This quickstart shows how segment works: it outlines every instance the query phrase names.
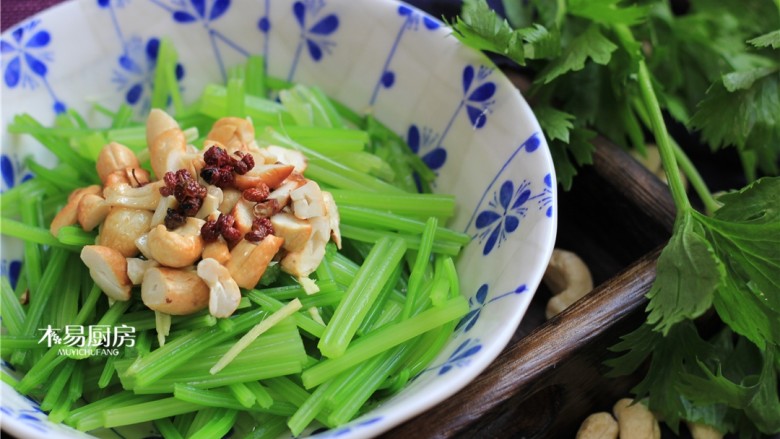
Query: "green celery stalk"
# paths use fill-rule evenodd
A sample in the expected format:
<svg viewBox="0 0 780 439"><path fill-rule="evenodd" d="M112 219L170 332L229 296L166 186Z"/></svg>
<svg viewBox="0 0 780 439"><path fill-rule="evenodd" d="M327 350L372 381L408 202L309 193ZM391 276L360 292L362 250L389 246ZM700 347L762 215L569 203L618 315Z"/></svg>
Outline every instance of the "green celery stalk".
<svg viewBox="0 0 780 439"><path fill-rule="evenodd" d="M363 242L373 243L384 237L394 237L402 239L410 249L419 250L422 244L421 237L414 235L384 231L354 226L349 224L341 224L340 229L343 237L352 239ZM438 253L451 256L456 256L460 251L461 245L448 242L434 241L432 249L434 253Z"/></svg>
<svg viewBox="0 0 780 439"><path fill-rule="evenodd" d="M266 388L262 386L259 382L255 381L245 382L244 385L246 387L252 392L255 397L257 404L262 408L270 408L274 401L272 397Z"/></svg>
<svg viewBox="0 0 780 439"><path fill-rule="evenodd" d="M232 68L229 72L229 76L227 86L227 94L226 98L227 102L227 111L226 116L238 117L241 118L245 117L245 111L244 107L245 97L245 91L244 70L240 68Z"/></svg>
<svg viewBox="0 0 780 439"><path fill-rule="evenodd" d="M435 232L438 227L438 220L434 217L430 217L427 221L420 242L419 249L416 256L414 264L410 273L407 291L407 296L401 316L402 321L406 319L410 316L418 298L426 270L428 271L431 255L434 243L434 236Z"/></svg>
<svg viewBox="0 0 780 439"><path fill-rule="evenodd" d="M109 356L106 361L100 375L98 379L98 387L102 389L106 388L111 382L111 380L114 375L116 370L115 365L117 358L116 356Z"/></svg>
<svg viewBox="0 0 780 439"><path fill-rule="evenodd" d="M62 393L76 366L76 361L68 361L54 373L53 377L48 386L47 392L40 406L43 411L51 411L58 402L58 398Z"/></svg>
<svg viewBox="0 0 780 439"><path fill-rule="evenodd" d="M81 252L81 247L72 245L64 244L51 234L48 229L30 225L23 222L10 219L3 216L0 219L0 230L3 235L23 239L27 243L34 245L40 244L49 246L55 248L64 249L73 252ZM34 259L28 259L25 256L25 265L31 264Z"/></svg>
<svg viewBox="0 0 780 439"><path fill-rule="evenodd" d="M164 439L184 439L184 437L176 428L173 424L171 420L167 418L158 419L153 422L156 429L162 435Z"/></svg>
<svg viewBox="0 0 780 439"><path fill-rule="evenodd" d="M61 243L69 247L82 247L88 245L94 245L97 237L97 233L84 231L80 226L65 226L60 229L57 238Z"/></svg>
<svg viewBox="0 0 780 439"><path fill-rule="evenodd" d="M266 77L266 68L264 56L259 55L249 55L245 64L245 90L247 95L263 98L267 98Z"/></svg>
<svg viewBox="0 0 780 439"><path fill-rule="evenodd" d="M337 358L343 354L372 305L382 291L386 283L390 280L395 269L400 262L407 249L404 241L388 238L381 238L372 249L347 290L342 300L337 307L318 344L321 354L329 358Z"/></svg>
<svg viewBox="0 0 780 439"><path fill-rule="evenodd" d="M5 275L0 278L0 314L2 317L2 324L6 329L10 335L19 335L23 333L24 323L26 317L26 313L12 287L9 280Z"/></svg>
<svg viewBox="0 0 780 439"><path fill-rule="evenodd" d="M220 410L217 414L209 419L209 422L200 429L196 431L190 436L187 436L191 439L208 439L222 437L226 435L231 429L235 423L237 418L238 412L234 410Z"/></svg>
<svg viewBox="0 0 780 439"><path fill-rule="evenodd" d="M402 232L415 233L421 233L425 230L426 222L381 210L345 205L347 206L339 206L339 214L342 223L349 224L361 227L372 227L385 228ZM470 242L471 238L469 235L440 226L435 229L435 239L449 241L456 244L464 245Z"/></svg>
<svg viewBox="0 0 780 439"><path fill-rule="evenodd" d="M251 290L246 293L246 297L259 305L264 309L270 312L276 312L284 306L284 303L265 295L258 290ZM292 315L293 320L298 327L317 338L320 338L325 328L319 323L313 320L307 316L299 312Z"/></svg>
<svg viewBox="0 0 780 439"><path fill-rule="evenodd" d="M182 401L172 397L116 408L108 409L102 412L102 426L106 428L110 428L147 422L159 419L199 410L202 406L194 403Z"/></svg>
<svg viewBox="0 0 780 439"><path fill-rule="evenodd" d="M291 115L282 106L275 102L270 100L249 95L245 96L244 109L247 116L252 118L255 125L260 125L284 123L293 123ZM223 117L227 114L227 89L222 86L214 84L209 84L205 87L201 99L200 112L215 119Z"/></svg>
<svg viewBox="0 0 780 439"><path fill-rule="evenodd" d="M397 265L390 278L385 284L377 299L373 304L364 318L356 333L361 336L371 331L375 327L376 323L387 307L393 305L389 305L389 299L403 272L403 264Z"/></svg>
<svg viewBox="0 0 780 439"><path fill-rule="evenodd" d="M68 425L72 426L82 431L94 430L102 425L102 412L107 409L133 405L158 399L160 397L145 395L139 396L127 391L121 391L104 398L96 400L71 411L68 416L64 421Z"/></svg>
<svg viewBox="0 0 780 439"><path fill-rule="evenodd" d="M246 439L276 439L282 435L287 430L286 419L285 417L271 415L269 414L260 414L255 417L257 422L255 429L248 435Z"/></svg>
<svg viewBox="0 0 780 439"><path fill-rule="evenodd" d="M252 391L243 383L236 383L228 386L228 389L235 399L241 403L245 408L249 408L255 405L256 397Z"/></svg>
<svg viewBox="0 0 780 439"><path fill-rule="evenodd" d="M448 218L453 216L455 211L455 199L452 195L407 193L403 194L394 194L386 193L379 197L372 193L359 190L344 190L334 189L330 191L340 210L344 206L362 207L386 211L401 215L408 215L418 217L426 217L434 216L438 218Z"/></svg>
<svg viewBox="0 0 780 439"><path fill-rule="evenodd" d="M208 407L224 408L238 410L251 410L251 408L244 405L229 391L222 389L213 389L209 390L199 389L185 384L175 383L173 393L175 398L179 400L193 403Z"/></svg>
<svg viewBox="0 0 780 439"><path fill-rule="evenodd" d="M299 436L302 432L315 418L325 407L327 400L326 398L330 382L326 383L318 387L298 408L288 421L287 424L294 436Z"/></svg>
<svg viewBox="0 0 780 439"><path fill-rule="evenodd" d="M456 297L449 300L439 308L428 309L404 321L384 327L364 336L352 343L342 356L325 360L304 371L301 376L305 388L312 388L324 382L345 370L363 361L428 331L465 315L469 309L468 302L462 297Z"/></svg>

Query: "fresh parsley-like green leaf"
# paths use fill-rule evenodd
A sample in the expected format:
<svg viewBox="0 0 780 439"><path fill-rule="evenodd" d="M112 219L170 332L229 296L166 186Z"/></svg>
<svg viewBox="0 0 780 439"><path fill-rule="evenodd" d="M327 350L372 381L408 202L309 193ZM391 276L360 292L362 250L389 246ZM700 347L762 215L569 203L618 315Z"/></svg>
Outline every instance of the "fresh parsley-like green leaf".
<svg viewBox="0 0 780 439"><path fill-rule="evenodd" d="M648 7L633 5L625 7L621 7L622 0L568 0L568 12L573 15L589 19L597 23L634 25L644 20L648 12Z"/></svg>
<svg viewBox="0 0 780 439"><path fill-rule="evenodd" d="M764 47L770 47L773 49L780 49L780 29L757 37L749 40L747 42L755 47L761 48Z"/></svg>
<svg viewBox="0 0 780 439"><path fill-rule="evenodd" d="M574 115L558 110L547 105L535 107L534 111L540 123L542 129L548 140L559 140L565 143L569 143L570 137L570 132L574 127L571 121L575 119Z"/></svg>
<svg viewBox="0 0 780 439"><path fill-rule="evenodd" d="M569 131L569 139L568 143L561 140L553 140L548 142L551 154L555 167L558 182L566 190L570 189L577 171L578 167L592 163L592 155L595 148L591 141L597 135L593 131L583 128L575 127Z"/></svg>
<svg viewBox="0 0 780 439"><path fill-rule="evenodd" d="M454 35L463 43L477 49L500 54L508 57L520 65L525 65L525 53L521 34L512 28L506 20L502 18L490 8L485 0L465 0L461 13L456 19L454 23L449 23L454 31Z"/></svg>
<svg viewBox="0 0 780 439"><path fill-rule="evenodd" d="M610 61L612 53L619 47L605 36L597 25L591 25L583 32L572 40L559 57L552 60L539 74L536 79L537 83L549 84L553 80L566 73L572 71L578 71L584 68L587 60L590 59L599 64L605 65Z"/></svg>
<svg viewBox="0 0 780 439"><path fill-rule="evenodd" d="M647 321L665 335L676 323L697 318L710 308L716 288L721 284L725 271L722 263L715 254L712 245L705 236L705 229L690 212L678 217L671 238L658 259L656 280L648 294L650 301L647 309L649 313Z"/></svg>

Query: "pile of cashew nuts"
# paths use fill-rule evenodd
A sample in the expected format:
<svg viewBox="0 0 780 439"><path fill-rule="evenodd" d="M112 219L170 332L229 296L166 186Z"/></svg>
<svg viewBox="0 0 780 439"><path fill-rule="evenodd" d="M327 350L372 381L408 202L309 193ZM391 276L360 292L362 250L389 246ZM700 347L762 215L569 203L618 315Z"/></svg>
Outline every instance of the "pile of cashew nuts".
<svg viewBox="0 0 780 439"><path fill-rule="evenodd" d="M99 229L96 244L84 247L80 255L95 282L109 298L119 302L129 300L133 286L140 285L142 302L152 310L171 315L187 315L206 308L216 317L229 317L238 307L241 297L239 288L254 288L269 265L274 263L309 286L308 277L318 266L325 255L326 245L331 239L340 247L339 214L332 196L303 175L308 161L300 152L276 146L258 147L251 121L239 118L224 118L217 121L207 135L202 151L187 143L185 134L174 119L162 110L151 110L146 126L148 155L155 180L142 166L133 151L119 143L110 143L101 150L95 165L102 184L76 189L70 194L67 204L55 217L49 230L56 237L62 227L77 224L87 231ZM209 220L215 221L221 214L230 214L242 236L251 231L256 215L255 202L243 197L244 190L264 186L270 192L265 200L273 200L277 208L269 219L274 231L257 243L246 239L229 243L220 235L216 241L205 242L201 235L201 227ZM187 217L184 224L170 231L164 223L166 214L178 204L173 195L163 196L159 190L164 187L163 175L186 169L208 191L197 214ZM204 153L210 146L219 146L232 155L252 154L255 166L243 175L237 175L233 186L222 188L207 184L199 175L205 165Z"/></svg>
<svg viewBox="0 0 780 439"><path fill-rule="evenodd" d="M662 436L659 421L643 402L633 400L629 398L623 398L615 403L612 414L605 412L593 413L584 420L577 433L576 439L635 439L658 439ZM722 439L724 435L712 427L704 424L688 422L687 425L693 439Z"/></svg>

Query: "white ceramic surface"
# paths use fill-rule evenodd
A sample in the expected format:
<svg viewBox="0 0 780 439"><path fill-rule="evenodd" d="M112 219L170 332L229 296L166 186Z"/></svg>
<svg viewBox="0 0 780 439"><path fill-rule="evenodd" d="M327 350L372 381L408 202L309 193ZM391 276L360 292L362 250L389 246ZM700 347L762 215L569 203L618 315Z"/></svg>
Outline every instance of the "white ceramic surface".
<svg viewBox="0 0 780 439"><path fill-rule="evenodd" d="M71 107L90 117L96 116L90 107L95 101L110 109L125 101L141 115L148 109L156 45L162 37L171 38L180 55L180 83L187 101L196 98L204 83L223 80L227 68L243 61L248 54L259 53L267 57L270 75L317 86L358 112L370 111L410 142L410 146L437 172L436 191L458 195L458 214L450 226L474 236L458 261L462 292L469 300L471 310L460 323L440 356L401 393L367 414L338 429L320 433L318 437L360 438L376 435L451 396L483 371L504 347L519 324L540 281L553 246L557 219L555 177L548 147L537 122L521 95L484 55L462 46L442 23L423 12L392 0L245 0L71 0L26 21L2 34L2 122L4 128L15 113L27 112L48 124L58 112ZM1 427L23 438L86 437L68 427L50 424L34 403L2 383ZM30 177L23 160L29 154L50 165L54 158L29 137L10 136L2 130L2 191ZM3 237L2 272L12 277L19 271L21 253L18 243Z"/></svg>

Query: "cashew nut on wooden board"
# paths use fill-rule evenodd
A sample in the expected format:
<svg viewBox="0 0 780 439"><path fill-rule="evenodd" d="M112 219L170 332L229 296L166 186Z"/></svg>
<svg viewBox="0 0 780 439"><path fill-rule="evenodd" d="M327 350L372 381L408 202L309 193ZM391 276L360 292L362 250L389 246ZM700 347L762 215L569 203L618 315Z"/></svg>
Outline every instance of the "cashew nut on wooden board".
<svg viewBox="0 0 780 439"><path fill-rule="evenodd" d="M277 146L259 147L255 140L254 128L250 120L232 117L218 119L206 137L202 151L187 143L187 136L172 117L157 108L149 114L146 127L150 172L144 169L139 158L130 148L114 142L104 146L97 159L96 172L102 184L73 190L65 207L55 217L49 230L56 236L62 227L78 224L85 230L99 229L96 245L86 245L80 254L93 279L113 301L130 300L132 287L140 285L142 302L157 313L161 322L170 321L168 316L190 314L206 308L216 317L228 317L238 308L241 299L240 288L250 288L256 285L268 267L275 263L309 289L317 287L307 279L323 259L329 240L340 247L339 214L331 194L303 176L308 161L302 153Z"/></svg>
<svg viewBox="0 0 780 439"><path fill-rule="evenodd" d="M611 414L607 412L599 412L591 414L582 423L576 435L576 439L660 439L661 433L660 425L658 420L642 401L636 401L629 398L622 398L615 403ZM693 439L723 439L723 434L711 427L703 424L693 423L687 423L688 429Z"/></svg>
<svg viewBox="0 0 780 439"><path fill-rule="evenodd" d="M593 280L589 269L582 259L574 253L566 250L554 249L543 279L546 286L551 290L553 297L548 301L546 315L548 319L559 313L582 297L593 289Z"/></svg>

